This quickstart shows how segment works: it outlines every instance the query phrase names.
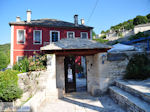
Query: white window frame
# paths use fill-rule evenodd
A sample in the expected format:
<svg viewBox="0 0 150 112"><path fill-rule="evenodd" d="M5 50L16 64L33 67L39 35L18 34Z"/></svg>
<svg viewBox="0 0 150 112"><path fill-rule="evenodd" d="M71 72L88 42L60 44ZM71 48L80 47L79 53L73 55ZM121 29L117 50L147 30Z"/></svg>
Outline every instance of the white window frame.
<svg viewBox="0 0 150 112"><path fill-rule="evenodd" d="M51 30L50 33L50 42L52 42L52 32L58 32L58 42L60 39L60 31L55 30Z"/></svg>
<svg viewBox="0 0 150 112"><path fill-rule="evenodd" d="M25 57L23 56L17 56L17 64L19 61L19 57Z"/></svg>
<svg viewBox="0 0 150 112"><path fill-rule="evenodd" d="M33 44L36 45L41 45L42 43L42 30L33 30ZM40 31L40 43L35 43L35 31Z"/></svg>
<svg viewBox="0 0 150 112"><path fill-rule="evenodd" d="M89 32L81 32L80 35L81 38L84 39L88 39L88 33ZM86 33L87 37L87 38L82 38L82 33Z"/></svg>
<svg viewBox="0 0 150 112"><path fill-rule="evenodd" d="M17 44L25 44L25 39L26 41L25 37L26 39L26 30L24 29L17 29ZM18 38L19 34L18 34L20 30L23 30L24 32L24 43L18 43L19 37Z"/></svg>
<svg viewBox="0 0 150 112"><path fill-rule="evenodd" d="M73 33L73 38L75 38L75 32L71 31L68 31L67 34L67 38L69 38L69 33Z"/></svg>

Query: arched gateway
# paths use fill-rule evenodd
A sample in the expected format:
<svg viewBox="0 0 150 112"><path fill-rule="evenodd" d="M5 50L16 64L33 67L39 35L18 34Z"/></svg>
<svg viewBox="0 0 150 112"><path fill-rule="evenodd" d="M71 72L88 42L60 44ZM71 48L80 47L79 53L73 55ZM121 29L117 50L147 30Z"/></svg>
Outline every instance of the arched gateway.
<svg viewBox="0 0 150 112"><path fill-rule="evenodd" d="M107 52L111 47L107 45L102 44L92 40L85 39L81 39L75 38L77 39L64 39L57 41L59 42L50 43L49 45L42 47L41 48L42 52L46 54L48 54L47 57L47 69L50 73L49 77L48 78L50 79L49 84L49 95L61 97L67 92L77 91L76 90L76 85L75 64L75 58L72 57L79 56L84 56L86 60L86 66L87 86L87 92L91 93L93 95L98 95L100 92L100 83L99 76L100 78L99 69L99 63L102 64L103 53Z"/></svg>

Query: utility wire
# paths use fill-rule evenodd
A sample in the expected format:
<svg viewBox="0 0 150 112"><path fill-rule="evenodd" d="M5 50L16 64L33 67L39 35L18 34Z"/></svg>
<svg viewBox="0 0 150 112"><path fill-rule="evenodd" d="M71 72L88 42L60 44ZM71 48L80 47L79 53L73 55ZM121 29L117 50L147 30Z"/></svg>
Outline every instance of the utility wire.
<svg viewBox="0 0 150 112"><path fill-rule="evenodd" d="M91 13L88 19L87 24L88 24L90 20L93 15L96 8L99 0L96 0L95 4Z"/></svg>

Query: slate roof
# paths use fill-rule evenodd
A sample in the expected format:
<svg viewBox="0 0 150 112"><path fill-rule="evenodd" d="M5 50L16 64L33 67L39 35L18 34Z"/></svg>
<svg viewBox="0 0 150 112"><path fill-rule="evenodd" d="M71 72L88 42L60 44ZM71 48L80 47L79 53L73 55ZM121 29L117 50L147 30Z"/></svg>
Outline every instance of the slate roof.
<svg viewBox="0 0 150 112"><path fill-rule="evenodd" d="M64 21L54 19L50 19L47 18L43 19L31 20L31 22L24 21L16 22L10 22L9 25L20 25L35 26L39 26L54 27L64 27L67 28L65 27L74 28L79 28L88 29L92 29L94 28L89 26L83 25L81 25L75 26L74 23L72 23Z"/></svg>
<svg viewBox="0 0 150 112"><path fill-rule="evenodd" d="M112 48L111 46L107 45L91 40L87 39L82 39L76 38L74 39L64 39L57 41L59 42L50 43L50 44L40 48L42 50L66 50L71 49L69 50L78 49L108 49Z"/></svg>

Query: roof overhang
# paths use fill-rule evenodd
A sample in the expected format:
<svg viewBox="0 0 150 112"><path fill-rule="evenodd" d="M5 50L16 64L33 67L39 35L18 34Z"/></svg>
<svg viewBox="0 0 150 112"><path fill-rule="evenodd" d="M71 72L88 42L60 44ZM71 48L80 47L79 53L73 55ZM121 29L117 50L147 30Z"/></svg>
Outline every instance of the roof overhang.
<svg viewBox="0 0 150 112"><path fill-rule="evenodd" d="M77 56L82 55L80 56L87 55L91 55L96 54L102 52L108 52L106 51L112 48L112 47L92 40L86 39L79 39L75 38L77 39L64 39L60 40L57 42L52 43L46 46L39 48L41 49L43 53L52 54L61 55L65 56L66 55L79 55Z"/></svg>

